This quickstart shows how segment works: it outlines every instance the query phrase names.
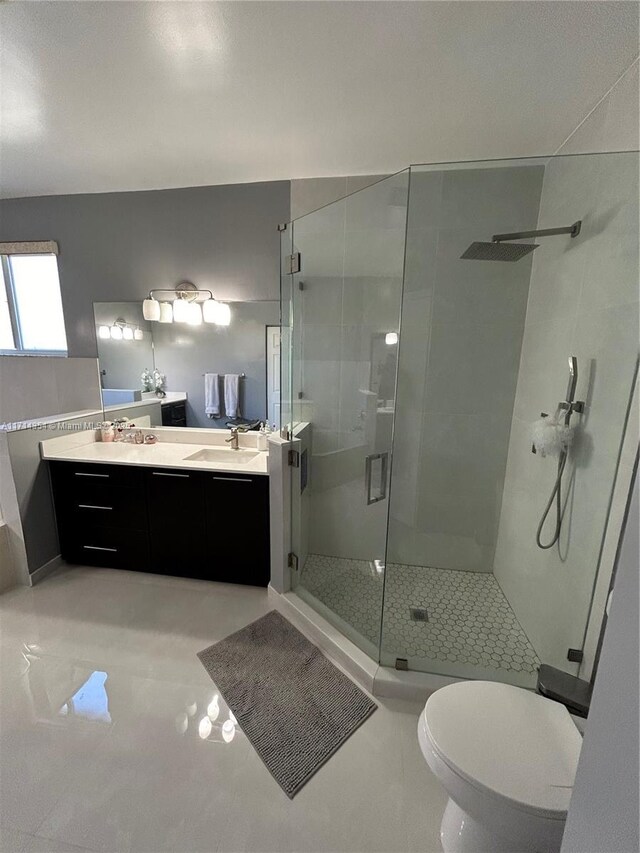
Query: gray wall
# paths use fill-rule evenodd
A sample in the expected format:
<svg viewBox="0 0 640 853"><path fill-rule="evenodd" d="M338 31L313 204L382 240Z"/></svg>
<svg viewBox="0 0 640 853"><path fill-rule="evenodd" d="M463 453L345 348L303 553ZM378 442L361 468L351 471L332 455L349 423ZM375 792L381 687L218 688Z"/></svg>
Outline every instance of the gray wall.
<svg viewBox="0 0 640 853"><path fill-rule="evenodd" d="M394 562L422 566L490 572L493 564L531 267L530 257L515 263L468 261L459 257L472 241L490 239L493 234L536 227L544 166L461 167L445 171L412 169L410 187L391 493L388 560Z"/></svg>
<svg viewBox="0 0 640 853"><path fill-rule="evenodd" d="M639 743L638 730L640 680L638 634L639 612L639 564L640 560L638 483L636 483L621 550L611 608L573 792L562 847L562 853L637 853L639 846Z"/></svg>
<svg viewBox="0 0 640 853"><path fill-rule="evenodd" d="M209 419L204 410L204 373L246 373L245 378L240 381L240 409L242 417L248 420L266 419L266 325L280 325L280 301L240 302L231 304L231 326L221 327L205 324L196 327L185 324L152 324L155 361L157 368L166 375L166 390L171 391L187 391L187 422L190 427L223 428L228 418L225 414L219 419Z"/></svg>
<svg viewBox="0 0 640 853"><path fill-rule="evenodd" d="M151 288L172 287L186 279L203 288L211 288L220 299L279 299L279 235L276 224L289 220L290 186L288 181L138 192L20 198L0 201L0 241L56 239L60 250L58 261L70 356L97 356L93 302L141 300Z"/></svg>

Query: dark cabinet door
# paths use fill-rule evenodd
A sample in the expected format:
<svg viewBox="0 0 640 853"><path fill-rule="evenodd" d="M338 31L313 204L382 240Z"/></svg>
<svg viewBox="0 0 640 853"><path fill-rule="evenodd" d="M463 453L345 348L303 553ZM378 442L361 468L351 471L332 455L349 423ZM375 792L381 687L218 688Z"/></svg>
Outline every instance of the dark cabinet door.
<svg viewBox="0 0 640 853"><path fill-rule="evenodd" d="M200 472L177 471L166 469L147 469L147 493L150 547L150 569L154 572L180 576L210 578L212 573L207 569L212 559L205 551L205 518L203 480Z"/></svg>
<svg viewBox="0 0 640 853"><path fill-rule="evenodd" d="M165 404L161 406L162 422L162 426L187 427L186 412L186 405L183 401L177 403L169 404Z"/></svg>
<svg viewBox="0 0 640 853"><path fill-rule="evenodd" d="M215 556L215 580L233 583L268 586L270 576L269 505L269 477L237 474L212 473L203 475L205 480L207 552Z"/></svg>

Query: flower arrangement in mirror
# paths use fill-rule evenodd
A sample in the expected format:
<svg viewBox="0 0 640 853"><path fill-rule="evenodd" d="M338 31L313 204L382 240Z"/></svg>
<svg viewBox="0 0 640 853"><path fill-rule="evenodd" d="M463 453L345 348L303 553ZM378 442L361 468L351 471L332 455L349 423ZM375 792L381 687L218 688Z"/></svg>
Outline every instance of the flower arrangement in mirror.
<svg viewBox="0 0 640 853"><path fill-rule="evenodd" d="M153 372L153 383L155 391L156 396L161 398L167 396L164 388L166 381L166 377L163 373L162 375L156 367Z"/></svg>
<svg viewBox="0 0 640 853"><path fill-rule="evenodd" d="M146 368L142 371L141 378L142 390L146 392L153 391L154 389L154 380L150 370Z"/></svg>

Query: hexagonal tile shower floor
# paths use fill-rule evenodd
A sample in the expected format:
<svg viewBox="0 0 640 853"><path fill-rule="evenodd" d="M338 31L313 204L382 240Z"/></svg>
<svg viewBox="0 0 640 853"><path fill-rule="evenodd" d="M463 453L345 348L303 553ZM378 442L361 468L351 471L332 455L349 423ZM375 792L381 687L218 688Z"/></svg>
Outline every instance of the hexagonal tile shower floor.
<svg viewBox="0 0 640 853"><path fill-rule="evenodd" d="M305 590L348 624L370 644L378 645L380 626L380 611L384 592L381 663L393 666L397 658L407 658L409 669L459 676L505 681L527 687L535 686L536 674L540 661L509 605L493 574L395 564L386 566L386 586L383 590L383 574L366 561L310 554L307 559L299 582Z"/></svg>

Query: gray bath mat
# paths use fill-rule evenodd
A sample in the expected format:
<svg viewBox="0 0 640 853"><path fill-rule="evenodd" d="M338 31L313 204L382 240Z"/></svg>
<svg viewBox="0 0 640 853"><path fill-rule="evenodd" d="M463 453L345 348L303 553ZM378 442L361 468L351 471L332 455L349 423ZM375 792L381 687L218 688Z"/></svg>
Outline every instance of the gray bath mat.
<svg viewBox="0 0 640 853"><path fill-rule="evenodd" d="M200 652L198 656L265 765L291 799L317 771L376 709L377 705L278 612L271 612L221 641Z"/></svg>

